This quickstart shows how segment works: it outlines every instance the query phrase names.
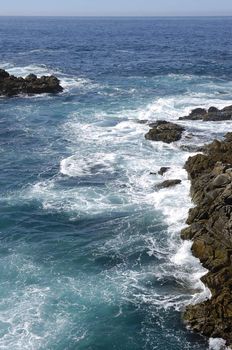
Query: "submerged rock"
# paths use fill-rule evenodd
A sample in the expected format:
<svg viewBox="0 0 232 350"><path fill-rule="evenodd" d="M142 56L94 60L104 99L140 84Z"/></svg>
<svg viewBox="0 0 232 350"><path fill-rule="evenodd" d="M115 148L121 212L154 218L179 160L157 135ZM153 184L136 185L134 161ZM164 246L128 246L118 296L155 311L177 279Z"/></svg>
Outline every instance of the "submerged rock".
<svg viewBox="0 0 232 350"><path fill-rule="evenodd" d="M196 155L188 159L185 166L191 181L191 192L192 198L196 206L190 210L187 222L189 226L182 231L181 235L183 239L189 239L193 240L192 251L194 256L200 259L203 266L210 271L201 279L211 291L212 297L208 300L200 304L188 306L184 314L184 319L189 326L195 331L199 332L209 337L221 338L226 339L227 345L232 346L232 232L232 133L228 133L225 137L224 141L215 140L205 148L205 153Z"/></svg>
<svg viewBox="0 0 232 350"><path fill-rule="evenodd" d="M63 91L62 87L59 80L54 76L43 76L39 78L33 74L28 75L25 79L21 77L16 77L10 74L4 70L0 69L0 95L9 97L21 94L30 94L53 93L57 93Z"/></svg>
<svg viewBox="0 0 232 350"><path fill-rule="evenodd" d="M180 144L180 149L187 152L202 152L204 148L205 147L191 144L185 145L187 144L185 144L181 145Z"/></svg>
<svg viewBox="0 0 232 350"><path fill-rule="evenodd" d="M218 108L211 106L208 110L200 108L197 108L191 111L191 112L188 116L180 117L179 120L193 120L212 121L220 121L231 120L232 118L232 106L229 106L224 108L220 110Z"/></svg>
<svg viewBox="0 0 232 350"><path fill-rule="evenodd" d="M177 185L181 183L181 180L179 179L169 179L171 180L166 180L156 185L156 189L160 190L160 189L172 187Z"/></svg>
<svg viewBox="0 0 232 350"><path fill-rule="evenodd" d="M162 141L166 143L170 143L181 139L182 133L185 129L180 125L165 121L157 121L157 122L149 124L151 128L147 134L145 136L146 139L154 141Z"/></svg>
<svg viewBox="0 0 232 350"><path fill-rule="evenodd" d="M159 171L158 170L158 174L162 176L169 170L170 170L170 167L161 167Z"/></svg>
<svg viewBox="0 0 232 350"><path fill-rule="evenodd" d="M139 119L141 120L137 120L135 121L139 124L147 124L150 122L146 119Z"/></svg>

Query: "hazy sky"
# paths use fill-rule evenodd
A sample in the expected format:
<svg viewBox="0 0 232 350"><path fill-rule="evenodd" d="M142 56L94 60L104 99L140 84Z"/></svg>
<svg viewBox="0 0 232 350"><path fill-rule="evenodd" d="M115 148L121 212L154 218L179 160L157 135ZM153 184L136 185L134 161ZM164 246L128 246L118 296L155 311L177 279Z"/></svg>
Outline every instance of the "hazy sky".
<svg viewBox="0 0 232 350"><path fill-rule="evenodd" d="M127 16L139 16L180 15L232 15L232 0L38 0L0 0L0 15L63 15L86 16L118 16L122 15Z"/></svg>

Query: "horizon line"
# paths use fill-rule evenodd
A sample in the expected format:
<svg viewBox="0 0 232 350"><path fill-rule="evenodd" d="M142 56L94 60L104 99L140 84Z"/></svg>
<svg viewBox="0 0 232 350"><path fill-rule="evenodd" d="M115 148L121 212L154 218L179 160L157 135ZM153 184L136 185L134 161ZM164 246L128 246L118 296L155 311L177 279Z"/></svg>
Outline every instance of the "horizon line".
<svg viewBox="0 0 232 350"><path fill-rule="evenodd" d="M6 15L8 14L2 15L0 13L0 17L59 17L68 18L66 17L75 18L168 18L166 17L174 18L178 17L179 18L184 18L188 17L192 18L201 17L228 17L232 17L232 12L231 14L227 14L219 15L221 14L216 15L204 14L190 15L192 14L180 15L175 14L171 15L121 15L58 15L60 14L52 15L37 15L33 14L29 15L30 14L20 15Z"/></svg>

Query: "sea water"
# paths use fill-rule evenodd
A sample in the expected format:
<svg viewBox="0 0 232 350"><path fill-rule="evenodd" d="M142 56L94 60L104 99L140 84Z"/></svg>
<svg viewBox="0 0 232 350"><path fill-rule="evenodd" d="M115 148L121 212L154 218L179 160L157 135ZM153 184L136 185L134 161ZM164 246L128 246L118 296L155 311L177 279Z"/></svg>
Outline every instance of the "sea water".
<svg viewBox="0 0 232 350"><path fill-rule="evenodd" d="M231 122L182 121L186 130L181 141L171 144L146 141L144 136L150 127L143 121L167 120L176 122L193 108L214 106L221 107L231 104L232 88L232 18L1 18L0 19L0 66L16 76L56 74L65 90L59 95L23 96L0 99L0 148L1 154L0 189L1 193L0 202L1 217L0 226L0 349L15 350L156 350L202 350L223 348L224 341L203 338L186 329L181 316L186 305L204 300L211 295L199 278L207 272L191 254L191 242L181 242L180 231L184 227L189 208L193 206L189 193L190 184L183 166L188 157L194 154L183 150L180 145L202 145L230 130ZM182 183L176 187L157 191L155 185L165 179L181 179ZM161 166L167 166L171 169L163 176L155 175Z"/></svg>

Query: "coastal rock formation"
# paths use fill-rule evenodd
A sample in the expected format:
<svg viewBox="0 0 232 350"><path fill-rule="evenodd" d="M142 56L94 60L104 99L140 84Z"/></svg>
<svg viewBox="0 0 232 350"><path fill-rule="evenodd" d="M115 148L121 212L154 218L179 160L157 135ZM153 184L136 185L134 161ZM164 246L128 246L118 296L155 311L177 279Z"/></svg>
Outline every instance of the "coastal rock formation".
<svg viewBox="0 0 232 350"><path fill-rule="evenodd" d="M145 138L149 140L156 141L162 141L166 143L170 143L181 139L182 133L185 129L180 125L165 121L157 121L148 125L151 127L151 128L147 134L145 134Z"/></svg>
<svg viewBox="0 0 232 350"><path fill-rule="evenodd" d="M0 69L0 96L7 96L9 97L21 94L30 94L53 93L57 93L63 91L62 87L59 80L54 76L43 76L39 78L33 74L28 75L25 79L21 77L16 77L10 74L4 70Z"/></svg>
<svg viewBox="0 0 232 350"><path fill-rule="evenodd" d="M197 108L191 111L191 112L188 116L180 117L179 120L193 120L212 121L220 121L231 120L232 118L232 106L228 106L220 110L215 107L211 106L208 110L201 108Z"/></svg>
<svg viewBox="0 0 232 350"><path fill-rule="evenodd" d="M223 338L227 341L227 345L232 346L232 133L227 133L223 141L215 140L205 148L205 153L196 155L188 159L185 166L191 181L191 195L196 206L189 211L189 215L187 221L188 227L181 231L181 235L183 239L193 240L192 251L194 256L200 259L203 266L210 271L202 278L203 283L210 289L212 296L210 299L200 304L188 306L184 314L184 319L189 326L195 331L199 332L209 337Z"/></svg>

